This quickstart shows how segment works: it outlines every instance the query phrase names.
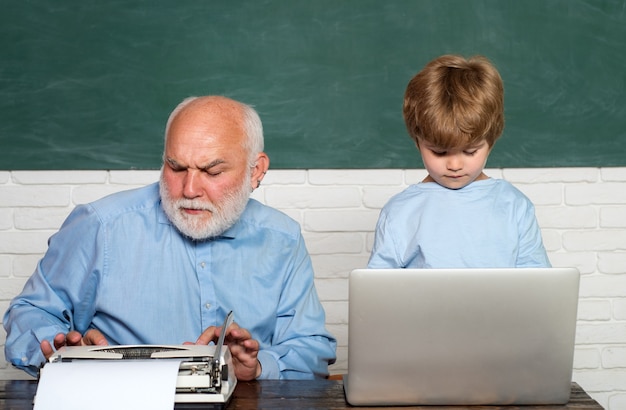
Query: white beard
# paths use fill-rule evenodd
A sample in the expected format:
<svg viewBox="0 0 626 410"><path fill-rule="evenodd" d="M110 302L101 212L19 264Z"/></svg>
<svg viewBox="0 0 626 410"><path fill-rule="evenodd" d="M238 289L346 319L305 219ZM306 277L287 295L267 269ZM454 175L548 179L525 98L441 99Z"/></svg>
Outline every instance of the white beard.
<svg viewBox="0 0 626 410"><path fill-rule="evenodd" d="M218 236L235 224L243 212L248 202L250 194L249 177L245 178L239 188L227 194L221 204L217 204L196 199L173 199L161 175L160 184L160 194L163 208L168 218L182 234L194 240L203 240ZM181 208L199 209L211 212L211 216L206 220L206 211L201 215L192 215L185 212Z"/></svg>

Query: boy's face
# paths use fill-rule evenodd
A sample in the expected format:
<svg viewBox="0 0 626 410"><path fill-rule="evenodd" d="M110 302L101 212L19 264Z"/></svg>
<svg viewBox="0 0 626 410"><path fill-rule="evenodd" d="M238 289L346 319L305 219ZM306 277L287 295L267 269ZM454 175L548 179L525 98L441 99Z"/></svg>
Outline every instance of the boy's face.
<svg viewBox="0 0 626 410"><path fill-rule="evenodd" d="M487 177L483 172L490 150L490 146L484 140L476 144L458 149L443 149L433 145L420 139L418 145L423 161L425 167L429 175L423 182L435 182L449 189L459 189L464 187L476 180L486 179Z"/></svg>

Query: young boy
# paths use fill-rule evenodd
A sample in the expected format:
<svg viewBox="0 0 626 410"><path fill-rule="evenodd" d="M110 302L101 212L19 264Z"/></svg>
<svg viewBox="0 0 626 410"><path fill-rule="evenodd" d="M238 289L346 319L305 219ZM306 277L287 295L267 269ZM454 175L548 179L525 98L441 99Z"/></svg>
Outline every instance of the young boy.
<svg viewBox="0 0 626 410"><path fill-rule="evenodd" d="M403 113L406 126L420 153L428 175L421 183L413 185L391 198L382 210L376 227L374 244L368 268L408 268L549 267L550 263L546 254L532 204L526 196L507 181L488 178L483 171L489 154L504 128L502 80L498 72L486 58L479 56L468 59L452 55L444 55L430 62L408 84L404 98Z"/></svg>

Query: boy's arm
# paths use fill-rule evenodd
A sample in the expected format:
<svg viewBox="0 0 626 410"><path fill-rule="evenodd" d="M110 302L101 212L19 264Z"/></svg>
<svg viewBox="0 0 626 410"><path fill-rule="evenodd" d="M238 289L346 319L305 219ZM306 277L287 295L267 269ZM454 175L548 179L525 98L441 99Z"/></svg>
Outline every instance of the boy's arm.
<svg viewBox="0 0 626 410"><path fill-rule="evenodd" d="M521 214L519 224L519 230L520 234L519 241L519 250L517 260L516 267L552 267L542 241L541 231L536 218L534 206L528 201L527 205Z"/></svg>
<svg viewBox="0 0 626 410"><path fill-rule="evenodd" d="M374 241L367 267L371 269L398 268L404 268L404 265L398 256L398 248L394 239L394 235L391 231L384 208L377 222L375 232Z"/></svg>

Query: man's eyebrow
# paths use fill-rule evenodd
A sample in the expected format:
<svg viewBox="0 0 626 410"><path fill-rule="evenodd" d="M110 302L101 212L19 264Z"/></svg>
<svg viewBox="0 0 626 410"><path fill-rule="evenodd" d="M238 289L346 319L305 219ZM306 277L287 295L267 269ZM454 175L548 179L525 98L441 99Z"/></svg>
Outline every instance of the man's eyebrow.
<svg viewBox="0 0 626 410"><path fill-rule="evenodd" d="M166 162L171 166L174 167L182 167L182 165L180 164L174 159L170 157L167 157L163 160Z"/></svg>
<svg viewBox="0 0 626 410"><path fill-rule="evenodd" d="M225 163L226 161L222 159L217 159L203 166L198 167L198 169L202 170L206 170L221 164ZM170 157L168 157L164 160L171 166L177 168L193 168L186 165L181 164L177 161Z"/></svg>
<svg viewBox="0 0 626 410"><path fill-rule="evenodd" d="M206 170L221 164L225 163L226 161L222 159L217 159L213 161L206 165L205 166L199 167L199 169Z"/></svg>

